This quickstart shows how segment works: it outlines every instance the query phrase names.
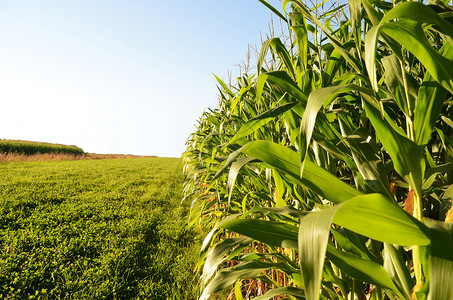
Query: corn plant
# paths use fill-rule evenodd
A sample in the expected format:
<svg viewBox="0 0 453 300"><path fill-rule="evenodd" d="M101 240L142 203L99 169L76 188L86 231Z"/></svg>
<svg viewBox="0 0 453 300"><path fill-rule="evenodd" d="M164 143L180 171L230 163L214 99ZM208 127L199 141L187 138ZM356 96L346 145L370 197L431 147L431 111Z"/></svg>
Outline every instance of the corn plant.
<svg viewBox="0 0 453 300"><path fill-rule="evenodd" d="M202 300L221 290L231 291L228 297L264 299L286 295L291 298L320 299L453 299L453 185L453 123L452 117L453 69L453 9L447 2L396 2L353 0L319 14L298 0L285 0L281 11L260 0L288 25L289 43L273 37L263 43L257 62L256 74L241 76L233 87L219 80L220 101L218 109L203 113L196 131L190 136L184 157L186 175L185 196L192 201L192 224L205 222L211 228L202 246L199 267L203 269L202 281L203 289Z"/></svg>

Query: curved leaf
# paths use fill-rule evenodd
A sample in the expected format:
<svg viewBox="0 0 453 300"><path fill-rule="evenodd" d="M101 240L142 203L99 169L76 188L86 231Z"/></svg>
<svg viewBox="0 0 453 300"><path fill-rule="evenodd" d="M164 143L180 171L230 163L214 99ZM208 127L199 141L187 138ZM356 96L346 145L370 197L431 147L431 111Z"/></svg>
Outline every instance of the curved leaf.
<svg viewBox="0 0 453 300"><path fill-rule="evenodd" d="M273 297L283 295L290 295L296 297L297 299L301 299L304 295L303 290L290 286L285 286L285 287L273 289L270 290L263 295L262 296L254 297L253 300L262 300L273 299Z"/></svg>
<svg viewBox="0 0 453 300"><path fill-rule="evenodd" d="M361 193L314 163L307 160L302 178L300 178L300 172L301 166L298 153L283 146L267 141L254 141L247 144L242 150L243 153L251 157L255 157L273 168L276 168L290 176L308 188L325 198L334 203L339 203L361 194Z"/></svg>
<svg viewBox="0 0 453 300"><path fill-rule="evenodd" d="M395 169L418 194L422 195L422 184L424 176L425 160L423 156L421 147L416 144L408 138L400 133L401 130L395 126L386 113L384 113L384 120L381 116L381 114L378 109L368 102L372 102L369 100L363 102L365 110L383 145L392 159Z"/></svg>
<svg viewBox="0 0 453 300"><path fill-rule="evenodd" d="M224 228L254 239L269 245L285 248L297 249L297 243L298 227L287 224L276 222L266 221L254 219L236 219L224 223L219 226L219 228Z"/></svg>
<svg viewBox="0 0 453 300"><path fill-rule="evenodd" d="M337 249L331 245L328 245L327 250L327 258L331 261L344 272L350 276L361 281L377 285L382 288L389 289L396 293L402 300L404 297L398 290L384 268L380 265L372 261L364 259L359 257Z"/></svg>
<svg viewBox="0 0 453 300"><path fill-rule="evenodd" d="M441 55L431 46L424 33L419 22L406 19L402 20L381 24L370 29L365 38L365 61L372 86L377 91L378 89L375 60L378 36L382 32L396 40L408 50L416 56L435 80L441 84L444 88L453 93L453 62Z"/></svg>
<svg viewBox="0 0 453 300"><path fill-rule="evenodd" d="M340 204L332 208L309 214L301 220L299 230L299 237L298 242L299 248L300 262L303 280L307 299L319 299L319 292L321 284L322 274L327 244L333 217L342 204Z"/></svg>
<svg viewBox="0 0 453 300"><path fill-rule="evenodd" d="M430 219L426 219L426 223L430 228L432 233L431 237L432 241L430 249L429 269L430 279L430 287L428 296L428 300L447 299L453 299L453 223L446 223Z"/></svg>
<svg viewBox="0 0 453 300"><path fill-rule="evenodd" d="M426 145L431 138L432 133L434 129L434 126L439 117L445 100L447 95L447 91L437 83L429 73L426 74L418 93L418 100L415 108L414 125L415 142L420 145ZM448 42L442 46L439 52L448 59L453 60L453 47Z"/></svg>
<svg viewBox="0 0 453 300"><path fill-rule="evenodd" d="M234 136L226 145L226 146L233 143L246 136L254 132L258 129L277 117L281 115L285 112L289 110L299 102L289 102L291 103L286 103L269 110L249 120L244 124L243 124L239 130Z"/></svg>
<svg viewBox="0 0 453 300"><path fill-rule="evenodd" d="M416 245L428 245L430 242L428 230L422 223L407 213L391 201L391 200L380 194L369 194L357 196L341 204L341 209L338 209L333 219L333 223L337 224L360 234L382 242L407 246Z"/></svg>
<svg viewBox="0 0 453 300"><path fill-rule="evenodd" d="M300 146L299 146L302 165L301 172L303 176L304 168L305 158L313 132L317 114L323 105L327 106L338 94L353 91L360 91L367 94L373 95L373 92L368 89L352 84L340 86L332 86L315 90L310 93L305 111L300 126Z"/></svg>

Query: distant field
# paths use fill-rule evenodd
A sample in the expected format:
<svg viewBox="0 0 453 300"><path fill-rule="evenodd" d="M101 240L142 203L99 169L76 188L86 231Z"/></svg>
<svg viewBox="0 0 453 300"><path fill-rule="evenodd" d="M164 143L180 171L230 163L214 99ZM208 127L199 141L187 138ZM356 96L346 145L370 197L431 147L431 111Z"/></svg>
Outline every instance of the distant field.
<svg viewBox="0 0 453 300"><path fill-rule="evenodd" d="M192 299L198 296L197 277L193 271L199 247L193 242L197 235L186 228L186 215L188 208L180 205L182 190L181 160L170 158L133 158L124 159L1 163L0 171L0 299L31 299L35 298L68 299Z"/></svg>
<svg viewBox="0 0 453 300"><path fill-rule="evenodd" d="M0 153L0 163L9 162L24 162L37 161L41 161L74 160L84 160L107 159L134 158L143 157L154 157L152 156L138 156L130 155L110 154L106 154L86 153L78 155L62 153L49 153L23 154L15 152L11 152L9 153Z"/></svg>
<svg viewBox="0 0 453 300"><path fill-rule="evenodd" d="M29 141L0 139L0 153L15 153L28 155L40 153L42 154L47 153L59 153L64 154L79 155L84 154L84 151L80 148L76 146L70 145L56 144L40 142Z"/></svg>

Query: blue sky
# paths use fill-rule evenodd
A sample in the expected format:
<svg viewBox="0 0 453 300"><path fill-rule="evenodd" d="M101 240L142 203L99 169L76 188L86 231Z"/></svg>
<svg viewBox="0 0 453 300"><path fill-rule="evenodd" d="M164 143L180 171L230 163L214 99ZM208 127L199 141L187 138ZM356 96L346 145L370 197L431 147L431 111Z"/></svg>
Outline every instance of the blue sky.
<svg viewBox="0 0 453 300"><path fill-rule="evenodd" d="M238 64L245 60L248 45L260 45L260 32L266 36L272 13L257 0L222 0L130 1L101 0L67 1L55 0L28 1L0 1L0 138L29 140L78 145L88 152L167 156L179 157L185 149L185 142L190 133L194 131L197 119L206 108L215 108L217 104L217 88L213 73L226 80L230 70L234 77L240 74ZM281 3L277 0L268 1L281 10Z"/></svg>

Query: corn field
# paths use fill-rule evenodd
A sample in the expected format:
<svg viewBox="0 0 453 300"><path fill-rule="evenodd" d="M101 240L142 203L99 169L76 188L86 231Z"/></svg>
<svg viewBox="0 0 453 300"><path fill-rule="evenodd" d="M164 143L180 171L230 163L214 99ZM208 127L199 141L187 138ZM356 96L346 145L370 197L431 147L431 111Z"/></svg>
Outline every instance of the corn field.
<svg viewBox="0 0 453 300"><path fill-rule="evenodd" d="M76 146L70 145L57 144L31 141L14 140L0 139L0 154L13 154L26 155L43 154L47 153L52 154L58 154L80 155L84 154L84 150Z"/></svg>
<svg viewBox="0 0 453 300"><path fill-rule="evenodd" d="M276 14L288 32L287 37L271 37L263 42L256 63L256 71L243 74L231 85L218 79L220 96L219 107L202 113L196 131L189 137L184 155L186 181L184 186L185 200L192 203L190 225L210 229L205 235L198 266L202 272L202 300L223 290L228 299L453 299L453 100L453 7L446 1L423 2L366 0L350 0L347 4L309 6L297 0L284 0L279 8L260 0Z"/></svg>

